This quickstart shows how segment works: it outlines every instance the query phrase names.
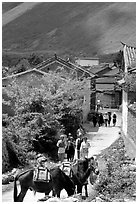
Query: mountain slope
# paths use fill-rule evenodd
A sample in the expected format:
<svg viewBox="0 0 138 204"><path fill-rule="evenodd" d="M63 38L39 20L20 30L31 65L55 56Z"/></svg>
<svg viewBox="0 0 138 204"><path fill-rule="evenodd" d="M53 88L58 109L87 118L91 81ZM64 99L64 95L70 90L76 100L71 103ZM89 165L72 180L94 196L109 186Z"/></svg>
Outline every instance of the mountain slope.
<svg viewBox="0 0 138 204"><path fill-rule="evenodd" d="M103 53L110 53L118 51L121 47L120 40L135 47L136 39L136 4L133 2L116 2L114 3L108 2L48 2L44 2L37 5L9 23L4 26L2 31L3 33L3 50L15 51L22 52L41 51L49 53L53 53L57 52L57 54L64 53L70 53L78 55L82 55L81 54L89 56L95 55Z"/></svg>

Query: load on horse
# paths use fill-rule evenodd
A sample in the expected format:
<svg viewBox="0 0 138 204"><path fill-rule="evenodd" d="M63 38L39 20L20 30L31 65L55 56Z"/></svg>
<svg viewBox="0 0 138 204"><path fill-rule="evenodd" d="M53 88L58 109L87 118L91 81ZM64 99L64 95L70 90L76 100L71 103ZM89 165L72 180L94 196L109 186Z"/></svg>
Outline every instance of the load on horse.
<svg viewBox="0 0 138 204"><path fill-rule="evenodd" d="M54 166L56 167L50 169L46 168L49 173L50 173L49 180L38 180L34 179L35 169L36 168L29 169L19 174L15 177L14 184L14 202L23 202L23 200L29 188L35 192L45 193L45 195L49 195L50 192L53 191L53 196L55 196L60 197L60 193L64 188L67 192L68 196L74 195L75 191L75 186L77 186L77 193L82 193L82 188L84 184L85 186L86 196L88 196L87 187L85 184L91 172L95 173L96 175L100 174L96 163L93 157L92 158L81 160L76 161L76 163L71 165L71 174L67 176L62 168L58 166ZM19 181L21 189L19 194L18 195L17 188L17 181Z"/></svg>

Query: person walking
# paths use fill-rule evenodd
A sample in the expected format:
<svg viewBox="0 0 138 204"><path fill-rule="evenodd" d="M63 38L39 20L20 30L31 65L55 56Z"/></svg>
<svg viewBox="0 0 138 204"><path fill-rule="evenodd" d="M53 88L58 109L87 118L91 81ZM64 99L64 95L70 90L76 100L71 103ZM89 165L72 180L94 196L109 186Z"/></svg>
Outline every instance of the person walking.
<svg viewBox="0 0 138 204"><path fill-rule="evenodd" d="M106 128L107 126L107 122L108 124L109 117L107 112L105 112L104 117L104 121Z"/></svg>
<svg viewBox="0 0 138 204"><path fill-rule="evenodd" d="M81 159L88 158L88 154L90 146L89 142L86 140L89 139L85 136L83 139L82 144L81 142L80 153L80 157Z"/></svg>
<svg viewBox="0 0 138 204"><path fill-rule="evenodd" d="M108 112L108 126L110 126L111 120L111 112Z"/></svg>
<svg viewBox="0 0 138 204"><path fill-rule="evenodd" d="M115 112L113 114L113 126L117 125L116 124L116 122L117 116Z"/></svg>
<svg viewBox="0 0 138 204"><path fill-rule="evenodd" d="M66 150L65 151L67 155L67 160L69 161L73 161L75 151L75 147L73 146L75 146L73 141L73 137L71 136L68 140Z"/></svg>
<svg viewBox="0 0 138 204"><path fill-rule="evenodd" d="M60 141L59 139L57 143L58 151L58 157L60 162L63 162L65 155L66 144L64 140L64 139L66 135L61 135L60 137Z"/></svg>
<svg viewBox="0 0 138 204"><path fill-rule="evenodd" d="M102 113L99 114L99 119L98 124L99 122L99 127L103 125L104 121Z"/></svg>
<svg viewBox="0 0 138 204"><path fill-rule="evenodd" d="M93 119L92 119L94 127L96 127L97 121L97 119L96 114L93 114Z"/></svg>
<svg viewBox="0 0 138 204"><path fill-rule="evenodd" d="M75 143L75 151L74 160L79 159L80 159L80 151L81 141L82 143L81 135L78 135Z"/></svg>

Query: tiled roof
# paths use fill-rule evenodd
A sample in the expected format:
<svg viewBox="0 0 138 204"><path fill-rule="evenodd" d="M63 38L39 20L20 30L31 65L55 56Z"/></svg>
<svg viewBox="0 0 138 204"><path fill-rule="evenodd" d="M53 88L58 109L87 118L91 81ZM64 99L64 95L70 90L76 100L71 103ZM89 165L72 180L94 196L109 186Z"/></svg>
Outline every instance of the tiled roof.
<svg viewBox="0 0 138 204"><path fill-rule="evenodd" d="M35 67L34 69L30 69L26 71L15 74L13 74L9 76L2 78L2 80L9 79L14 77L18 77L24 75L28 73L35 73L33 72L38 73L42 75L45 75L46 73L40 70L37 70Z"/></svg>
<svg viewBox="0 0 138 204"><path fill-rule="evenodd" d="M114 89L114 84L96 84L96 90L99 91L103 91L101 92L106 91L113 91Z"/></svg>
<svg viewBox="0 0 138 204"><path fill-rule="evenodd" d="M98 64L100 65L95 65L83 68L85 69L93 74L99 74L105 70L105 73L109 72L111 69L111 67L110 69L108 64L100 64L102 65Z"/></svg>
<svg viewBox="0 0 138 204"><path fill-rule="evenodd" d="M119 67L118 69L117 67L113 69L102 75L105 76L103 75L110 76L115 75L119 73Z"/></svg>
<svg viewBox="0 0 138 204"><path fill-rule="evenodd" d="M80 59L81 60L99 60L99 58L97 57L79 57L81 58L76 58L76 60Z"/></svg>
<svg viewBox="0 0 138 204"><path fill-rule="evenodd" d="M55 55L55 57L50 58L45 61L44 61L36 66L35 68L38 69L42 70L44 66L45 67L48 66L53 63L56 62L57 62L69 68L69 69L81 71L79 72L85 72L88 76L95 77L95 73L94 75L93 73L88 71L89 70L86 70L80 66L77 66L77 65L70 62L71 61L66 61L60 57L59 57Z"/></svg>
<svg viewBox="0 0 138 204"><path fill-rule="evenodd" d="M105 83L109 84L107 83L112 84L115 82L115 77L104 77L96 79L96 83L102 83L100 84Z"/></svg>
<svg viewBox="0 0 138 204"><path fill-rule="evenodd" d="M131 68L135 68L136 66L136 48L125 44L123 43L122 42L123 46L123 51L124 59L125 67L129 70Z"/></svg>

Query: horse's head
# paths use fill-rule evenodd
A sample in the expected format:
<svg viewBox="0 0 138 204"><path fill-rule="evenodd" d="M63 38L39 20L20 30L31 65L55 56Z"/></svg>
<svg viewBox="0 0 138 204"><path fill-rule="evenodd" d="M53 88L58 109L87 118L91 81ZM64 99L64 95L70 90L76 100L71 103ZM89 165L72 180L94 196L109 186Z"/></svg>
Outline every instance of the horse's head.
<svg viewBox="0 0 138 204"><path fill-rule="evenodd" d="M86 183L85 182L92 172L96 175L100 174L99 173L98 164L97 160L93 157L89 158L86 158L82 160L82 159L77 160L75 164L72 165L73 176L74 174L76 179L77 177L77 182L79 183L80 187L82 183Z"/></svg>
<svg viewBox="0 0 138 204"><path fill-rule="evenodd" d="M88 164L92 171L97 175L99 174L98 163L97 159L92 156L92 157L87 159L86 157L86 160L88 160Z"/></svg>

